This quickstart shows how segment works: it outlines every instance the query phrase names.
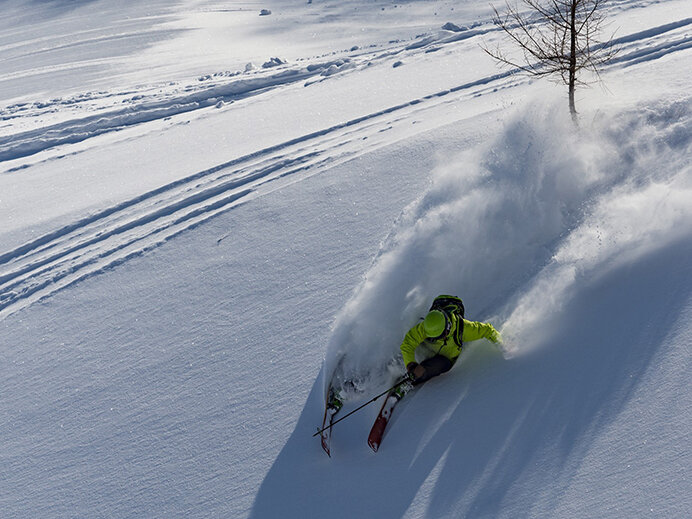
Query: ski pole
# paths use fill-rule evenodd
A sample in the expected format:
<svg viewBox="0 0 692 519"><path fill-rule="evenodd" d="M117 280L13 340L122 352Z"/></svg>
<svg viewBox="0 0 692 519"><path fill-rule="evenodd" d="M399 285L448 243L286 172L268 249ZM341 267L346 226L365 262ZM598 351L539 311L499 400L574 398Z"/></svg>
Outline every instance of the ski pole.
<svg viewBox="0 0 692 519"><path fill-rule="evenodd" d="M399 386L408 380L409 380L409 376L407 375L393 386L374 397L370 400L332 423L313 434L313 437L319 434L332 427L338 423L361 409L374 402L382 396L386 394Z"/></svg>

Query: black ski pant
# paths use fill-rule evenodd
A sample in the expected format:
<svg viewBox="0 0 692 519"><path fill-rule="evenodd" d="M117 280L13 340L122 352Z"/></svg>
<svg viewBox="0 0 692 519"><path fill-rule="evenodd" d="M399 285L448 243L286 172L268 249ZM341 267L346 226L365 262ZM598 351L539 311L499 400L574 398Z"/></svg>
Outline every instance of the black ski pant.
<svg viewBox="0 0 692 519"><path fill-rule="evenodd" d="M445 356L438 354L421 362L420 365L425 368L425 372L423 376L416 379L413 383L413 385L419 385L427 381L432 378L448 371L452 368L453 362Z"/></svg>

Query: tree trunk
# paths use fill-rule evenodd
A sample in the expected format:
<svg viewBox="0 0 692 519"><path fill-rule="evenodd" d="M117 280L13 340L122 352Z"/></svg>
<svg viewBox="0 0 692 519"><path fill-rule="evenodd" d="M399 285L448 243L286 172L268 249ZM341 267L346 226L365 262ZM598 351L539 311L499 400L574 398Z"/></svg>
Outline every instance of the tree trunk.
<svg viewBox="0 0 692 519"><path fill-rule="evenodd" d="M577 114L575 100L576 72L576 62L577 64L576 47L577 34L576 25L576 8L579 0L572 0L571 4L570 19L570 48L569 71L568 87L569 95L569 107L572 117L576 122Z"/></svg>

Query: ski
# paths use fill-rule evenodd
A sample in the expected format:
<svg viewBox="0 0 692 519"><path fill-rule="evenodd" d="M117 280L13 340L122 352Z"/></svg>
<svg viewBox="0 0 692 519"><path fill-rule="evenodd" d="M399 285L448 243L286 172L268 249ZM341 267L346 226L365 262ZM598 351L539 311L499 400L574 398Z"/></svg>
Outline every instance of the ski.
<svg viewBox="0 0 692 519"><path fill-rule="evenodd" d="M393 411L397 404L403 397L407 393L413 389L412 383L406 382L389 391L368 436L368 444L374 452L377 452L381 443L387 425L391 417Z"/></svg>
<svg viewBox="0 0 692 519"><path fill-rule="evenodd" d="M332 425L335 416L341 408L343 404L333 387L330 384L325 404L325 410L320 434L321 438L321 444L323 449L329 457L331 457L330 446L331 441Z"/></svg>

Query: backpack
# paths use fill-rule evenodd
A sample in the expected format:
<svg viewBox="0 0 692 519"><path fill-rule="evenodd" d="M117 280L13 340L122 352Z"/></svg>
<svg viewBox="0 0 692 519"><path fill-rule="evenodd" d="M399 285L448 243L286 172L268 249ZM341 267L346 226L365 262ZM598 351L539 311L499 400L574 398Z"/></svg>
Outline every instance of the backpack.
<svg viewBox="0 0 692 519"><path fill-rule="evenodd" d="M458 297L449 295L440 295L434 299L429 311L438 310L442 311L448 315L455 315L458 319L458 324L454 338L457 345L461 348L462 344L463 326L463 322L465 310L462 300Z"/></svg>

